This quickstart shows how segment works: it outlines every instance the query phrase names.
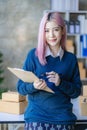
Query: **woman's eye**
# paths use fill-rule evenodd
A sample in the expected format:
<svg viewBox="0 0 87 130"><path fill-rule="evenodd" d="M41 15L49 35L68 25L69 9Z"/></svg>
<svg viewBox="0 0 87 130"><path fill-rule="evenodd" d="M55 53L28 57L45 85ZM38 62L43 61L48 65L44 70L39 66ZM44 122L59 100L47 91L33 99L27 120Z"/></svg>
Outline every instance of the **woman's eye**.
<svg viewBox="0 0 87 130"><path fill-rule="evenodd" d="M61 31L59 30L61 29L58 28L54 29L54 31Z"/></svg>
<svg viewBox="0 0 87 130"><path fill-rule="evenodd" d="M49 32L49 30L45 30L45 32Z"/></svg>
<svg viewBox="0 0 87 130"><path fill-rule="evenodd" d="M59 31L59 29L55 29L55 31Z"/></svg>

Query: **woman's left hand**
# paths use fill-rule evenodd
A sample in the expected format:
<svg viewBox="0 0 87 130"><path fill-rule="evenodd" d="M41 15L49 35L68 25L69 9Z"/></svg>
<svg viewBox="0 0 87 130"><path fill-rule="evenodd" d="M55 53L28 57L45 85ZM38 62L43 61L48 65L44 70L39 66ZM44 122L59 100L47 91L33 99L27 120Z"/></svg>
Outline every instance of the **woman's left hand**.
<svg viewBox="0 0 87 130"><path fill-rule="evenodd" d="M56 85L54 86L58 86L59 85L61 80L58 74L59 73L57 73L53 71L49 72L46 72L47 77L49 82L52 82Z"/></svg>

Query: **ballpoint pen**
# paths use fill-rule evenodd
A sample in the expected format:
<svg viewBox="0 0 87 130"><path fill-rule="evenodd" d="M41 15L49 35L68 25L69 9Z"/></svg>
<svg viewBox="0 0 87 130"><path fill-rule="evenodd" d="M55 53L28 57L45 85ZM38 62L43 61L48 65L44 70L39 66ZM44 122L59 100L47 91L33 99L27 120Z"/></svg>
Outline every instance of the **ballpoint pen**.
<svg viewBox="0 0 87 130"><path fill-rule="evenodd" d="M41 76L47 76L49 74L43 73L42 72ZM62 75L62 73L56 73L61 77Z"/></svg>

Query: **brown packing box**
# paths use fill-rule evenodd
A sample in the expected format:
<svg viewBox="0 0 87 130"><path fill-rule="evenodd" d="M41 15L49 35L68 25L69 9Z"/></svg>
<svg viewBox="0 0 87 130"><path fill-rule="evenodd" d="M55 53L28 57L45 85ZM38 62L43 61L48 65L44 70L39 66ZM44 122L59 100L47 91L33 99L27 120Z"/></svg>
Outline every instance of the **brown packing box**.
<svg viewBox="0 0 87 130"><path fill-rule="evenodd" d="M78 62L79 69L82 69L83 67L83 62L79 61Z"/></svg>
<svg viewBox="0 0 87 130"><path fill-rule="evenodd" d="M66 44L67 47L72 47L73 45L73 40L67 39Z"/></svg>
<svg viewBox="0 0 87 130"><path fill-rule="evenodd" d="M9 102L0 100L0 112L4 112L12 114L23 114L27 105L27 102L26 101L18 102Z"/></svg>
<svg viewBox="0 0 87 130"><path fill-rule="evenodd" d="M86 77L86 68L84 68L83 62L79 61L78 64L80 73L80 77L81 79L85 79Z"/></svg>
<svg viewBox="0 0 87 130"><path fill-rule="evenodd" d="M87 102L85 103L81 103L81 115L83 116L87 116Z"/></svg>
<svg viewBox="0 0 87 130"><path fill-rule="evenodd" d="M83 85L83 96L87 96L87 85Z"/></svg>
<svg viewBox="0 0 87 130"><path fill-rule="evenodd" d="M74 50L73 41L69 39L67 39L66 43L66 47L67 51L74 53Z"/></svg>
<svg viewBox="0 0 87 130"><path fill-rule="evenodd" d="M70 47L66 46L67 51L74 53L74 46L72 46Z"/></svg>
<svg viewBox="0 0 87 130"><path fill-rule="evenodd" d="M83 116L87 116L87 96L79 96L79 100L80 108L80 114Z"/></svg>
<svg viewBox="0 0 87 130"><path fill-rule="evenodd" d="M16 92L8 91L10 92L6 92L2 93L2 99L3 101L7 101L18 102L26 100L26 97L21 95L17 92Z"/></svg>
<svg viewBox="0 0 87 130"><path fill-rule="evenodd" d="M87 69L84 68L80 69L80 75L81 79L85 79L86 77L86 70Z"/></svg>

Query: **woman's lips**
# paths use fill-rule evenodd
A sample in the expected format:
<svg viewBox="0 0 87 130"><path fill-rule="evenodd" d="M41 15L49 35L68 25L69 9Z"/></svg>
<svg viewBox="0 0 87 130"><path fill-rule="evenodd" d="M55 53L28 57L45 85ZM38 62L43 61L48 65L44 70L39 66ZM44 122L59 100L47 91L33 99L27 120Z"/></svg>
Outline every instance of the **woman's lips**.
<svg viewBox="0 0 87 130"><path fill-rule="evenodd" d="M49 39L49 42L54 42L58 39Z"/></svg>

